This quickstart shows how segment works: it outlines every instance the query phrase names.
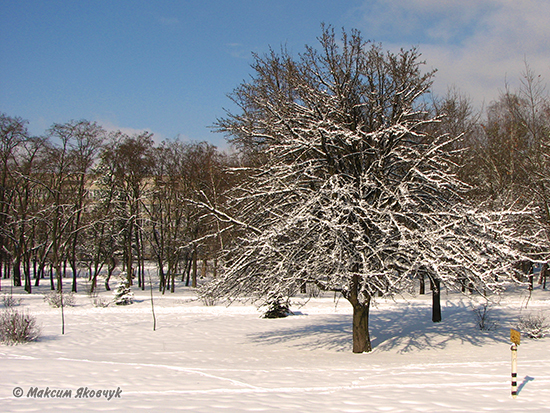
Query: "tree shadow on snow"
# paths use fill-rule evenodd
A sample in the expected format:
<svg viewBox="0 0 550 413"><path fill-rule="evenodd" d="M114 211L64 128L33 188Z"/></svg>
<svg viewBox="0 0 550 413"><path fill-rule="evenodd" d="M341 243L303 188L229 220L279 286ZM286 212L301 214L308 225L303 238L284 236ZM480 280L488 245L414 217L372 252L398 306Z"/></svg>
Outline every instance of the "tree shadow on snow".
<svg viewBox="0 0 550 413"><path fill-rule="evenodd" d="M351 317L347 315L317 316L306 317L307 325L293 326L280 329L249 335L252 342L271 345L276 345L287 343L300 348L309 349L325 349L339 351L348 351L351 347L352 328L351 323ZM276 323L276 321L266 319L266 322L272 323ZM287 319L292 320L292 316Z"/></svg>
<svg viewBox="0 0 550 413"><path fill-rule="evenodd" d="M373 348L382 351L396 351L402 353L429 348L438 349L443 349L452 342L481 346L489 342L498 342L507 343L507 337L498 326L490 331L483 331L478 327L475 315L471 308L461 303L447 301L442 309L442 322L432 323L432 310L430 306L410 304L401 306L389 312L373 312L371 324L371 337ZM496 321L503 318L505 311L494 307L491 311L491 319Z"/></svg>
<svg viewBox="0 0 550 413"><path fill-rule="evenodd" d="M432 322L431 306L419 304L396 303L391 310L372 308L370 318L370 331L372 347L377 351L393 351L404 353L426 349L443 349L453 342L478 346L488 343L508 343L508 330L497 328L491 331L481 331L477 325L474 313L470 307L463 304L447 301L442 309L443 321L436 323ZM314 315L304 318L305 322L248 336L253 342L272 345L285 343L305 349L323 349L335 351L350 351L352 344L352 315ZM494 307L491 311L491 318L496 321L504 318L504 310Z"/></svg>

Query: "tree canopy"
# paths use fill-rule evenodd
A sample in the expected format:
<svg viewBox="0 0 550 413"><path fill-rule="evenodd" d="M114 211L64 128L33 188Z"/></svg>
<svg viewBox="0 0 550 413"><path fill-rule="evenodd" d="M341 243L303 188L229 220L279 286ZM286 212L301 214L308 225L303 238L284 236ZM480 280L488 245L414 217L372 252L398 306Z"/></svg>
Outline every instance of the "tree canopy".
<svg viewBox="0 0 550 413"><path fill-rule="evenodd" d="M241 110L238 114L229 113L217 123L218 130L229 134L232 141L246 153L255 154L257 161L243 184L235 188L231 200L243 233L226 257L225 275L208 287L208 294L230 296L242 295L268 297L287 295L304 283L313 283L322 289L340 292L354 307L353 352L371 351L368 327L369 304L375 295L390 295L404 290L419 273L427 274L432 280L454 286L466 283L481 288L497 289L504 274L513 250L504 238L503 214L480 214L464 201L463 193L468 187L457 178L456 143L461 137L446 133L438 126L440 118L432 115L427 96L434 72L422 72L423 63L416 49L385 52L380 45L366 42L358 31L344 32L339 40L331 27L323 27L319 49L309 47L296 59L285 50L255 57L252 79L236 88L231 97Z"/></svg>

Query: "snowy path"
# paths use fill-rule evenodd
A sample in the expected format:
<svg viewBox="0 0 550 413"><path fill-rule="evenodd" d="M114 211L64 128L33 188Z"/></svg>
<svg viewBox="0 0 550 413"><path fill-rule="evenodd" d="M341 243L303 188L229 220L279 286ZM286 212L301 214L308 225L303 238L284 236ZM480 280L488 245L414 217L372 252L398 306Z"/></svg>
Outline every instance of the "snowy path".
<svg viewBox="0 0 550 413"><path fill-rule="evenodd" d="M423 319L428 308L424 302L381 302L372 314L373 338L376 348L372 354L355 355L350 352L349 308L342 303L336 309L330 300L312 301L299 310L302 315L276 320L261 320L252 306L212 307L166 298L158 298L158 330L153 332L149 303L145 300L128 307L91 308L84 297L78 297L78 307L67 309L67 334L59 335L58 310L50 309L36 300L31 308L43 325L44 337L40 342L16 347L0 346L0 411L115 411L124 410L153 411L228 412L277 411L300 412L452 412L547 411L550 405L550 364L549 339L523 342L519 352L519 397L514 401L510 396L510 352L506 337L499 338L506 330L490 333L476 332L469 308L450 299L444 308L444 322L435 326ZM26 396L32 387L45 388L71 389L73 398L46 399ZM121 389L121 398L74 398L78 389L85 386L95 390ZM536 308L550 309L547 299L532 302ZM512 302L502 306L503 317L515 307ZM12 395L14 387L22 387L23 397L17 398ZM461 326L456 326L456 319L462 319Z"/></svg>

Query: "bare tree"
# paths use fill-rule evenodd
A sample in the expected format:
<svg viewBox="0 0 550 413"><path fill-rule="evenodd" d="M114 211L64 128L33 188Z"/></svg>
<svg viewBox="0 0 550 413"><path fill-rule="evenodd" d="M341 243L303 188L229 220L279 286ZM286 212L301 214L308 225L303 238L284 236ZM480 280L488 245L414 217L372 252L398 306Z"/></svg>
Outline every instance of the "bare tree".
<svg viewBox="0 0 550 413"><path fill-rule="evenodd" d="M11 259L8 252L11 248L13 237L9 230L14 204L14 197L16 188L13 173L15 162L17 148L28 136L26 125L27 122L19 118L10 117L3 113L0 113L0 207L0 279L2 276L3 266L6 265L6 269L9 268Z"/></svg>
<svg viewBox="0 0 550 413"><path fill-rule="evenodd" d="M134 265L136 260L138 267L138 282L140 287L145 288L143 264L144 254L143 232L144 228L144 212L143 203L150 183L149 179L152 175L153 157L153 146L152 135L147 132L133 136L129 136L119 132L111 136L111 142L103 147L100 157L100 167L105 175L105 179L101 181L102 185L110 185L110 189L102 187L113 195L114 207L111 211L121 227L117 237L123 253L124 265L127 275L127 284L132 285L134 276Z"/></svg>
<svg viewBox="0 0 550 413"><path fill-rule="evenodd" d="M225 226L208 210L201 207L204 202L216 209L218 204L223 203L223 194L232 180L224 173L224 169L229 161L228 157L219 152L216 147L205 142L191 143L184 143L177 141L164 141L156 150L154 173L154 187L147 207L152 227L150 231L150 241L157 258L161 283L159 287L163 290L169 285L171 292L175 287L175 276L178 269L182 270L187 285L197 287L198 269L198 260L202 258L204 274L208 257L214 257L223 244L223 230ZM165 264L168 272L164 273Z"/></svg>
<svg viewBox="0 0 550 413"><path fill-rule="evenodd" d="M72 285L72 291L77 292L78 254L81 244L81 234L84 224L83 219L84 209L89 199L87 189L88 183L88 176L93 166L105 137L105 131L95 123L84 120L67 122L66 124L54 124L49 132L50 138L61 142L61 146L51 152L59 156L59 161L63 163L56 171L63 175L59 177L61 181L59 186L54 188L55 194L60 193L66 194L64 198L64 219L68 223L64 226L66 233L64 259L68 260L71 267L73 280Z"/></svg>
<svg viewBox="0 0 550 413"><path fill-rule="evenodd" d="M498 289L494 273L504 273L512 250L501 240L507 227L502 225L502 214L477 214L464 203L461 195L466 186L455 176L453 145L459 137L434 133L433 123L440 119L429 116L425 96L431 84L432 72L422 73L419 53L414 49L391 53L364 41L359 32L344 33L340 42L331 28L323 28L320 51L310 47L296 60L284 50L255 57L253 80L239 86L231 96L242 112L218 120L217 127L231 136L234 144L248 153L263 153L262 161L250 169L250 177L232 193L232 215L218 213L240 227L243 233L225 257L227 265L223 277L209 285L205 293L214 295L267 297L288 295L304 282L314 283L322 289L340 292L353 306L353 352L372 351L368 325L370 304L377 295L391 295L406 288L419 271L427 270L435 281L453 287L464 278L479 288Z"/></svg>
<svg viewBox="0 0 550 413"><path fill-rule="evenodd" d="M190 183L186 176L186 159L187 145L179 141L164 141L154 152L155 160L152 175L154 182L148 205L146 206L150 222L149 241L157 261L159 276L159 290L165 292L167 286L173 293L175 286L175 279L180 263L185 252L182 246L189 243L187 228L190 224L189 207L181 200L188 195L190 188Z"/></svg>

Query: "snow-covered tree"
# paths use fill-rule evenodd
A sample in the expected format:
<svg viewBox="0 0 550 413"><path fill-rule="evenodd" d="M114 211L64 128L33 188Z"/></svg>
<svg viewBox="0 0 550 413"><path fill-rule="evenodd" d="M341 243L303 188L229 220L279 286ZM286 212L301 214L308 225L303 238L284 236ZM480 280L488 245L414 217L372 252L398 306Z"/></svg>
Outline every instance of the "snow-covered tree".
<svg viewBox="0 0 550 413"><path fill-rule="evenodd" d="M114 301L116 305L128 305L133 303L134 295L131 291L130 285L127 279L126 273L122 272L120 275L120 281L117 287L114 292Z"/></svg>
<svg viewBox="0 0 550 413"><path fill-rule="evenodd" d="M232 212L221 217L241 226L241 235L227 255L224 275L207 287L206 294L231 297L239 295L265 297L275 294L286 295L305 283L313 283L322 289L340 292L353 305L353 352L371 351L368 323L370 303L377 295L390 295L408 288L412 280L420 273L428 274L434 282L452 286L466 282L481 289L496 289L501 283L513 250L503 237L506 226L501 225L502 215L480 214L463 203L461 193L466 188L456 177L452 142L461 137L438 133L437 118L429 117L424 96L430 87L433 72L422 73L419 53L415 49L384 53L380 45L366 43L358 32L344 33L340 41L330 27L323 28L320 51L310 47L296 59L284 50L255 57L254 74L250 81L240 85L231 96L241 112L217 121L218 129L232 136L232 142L258 161L249 171L249 178L232 193Z"/></svg>

